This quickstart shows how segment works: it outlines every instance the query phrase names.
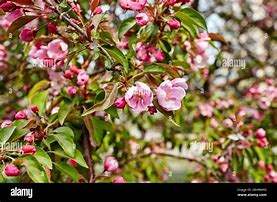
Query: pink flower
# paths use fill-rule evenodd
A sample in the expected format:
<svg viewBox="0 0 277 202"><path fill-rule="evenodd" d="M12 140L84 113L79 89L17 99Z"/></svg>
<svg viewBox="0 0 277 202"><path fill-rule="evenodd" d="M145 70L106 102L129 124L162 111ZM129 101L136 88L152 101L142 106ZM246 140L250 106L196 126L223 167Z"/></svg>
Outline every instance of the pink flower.
<svg viewBox="0 0 277 202"><path fill-rule="evenodd" d="M12 121L10 120L6 120L2 122L1 127L2 128L7 127L12 125Z"/></svg>
<svg viewBox="0 0 277 202"><path fill-rule="evenodd" d="M233 126L233 121L229 118L225 119L223 122L224 126L229 127L227 128L232 128Z"/></svg>
<svg viewBox="0 0 277 202"><path fill-rule="evenodd" d="M35 139L34 134L35 133L31 132L27 134L24 138L24 140L30 143L33 143L34 141L34 137Z"/></svg>
<svg viewBox="0 0 277 202"><path fill-rule="evenodd" d="M23 29L20 34L19 36L21 40L25 42L29 42L33 41L34 37L35 37L36 31L35 31L31 29Z"/></svg>
<svg viewBox="0 0 277 202"><path fill-rule="evenodd" d="M175 19L171 19L168 23L169 26L171 30L179 29L181 25L179 21Z"/></svg>
<svg viewBox="0 0 277 202"><path fill-rule="evenodd" d="M147 0L119 0L119 3L120 5L123 9L136 10L136 11L144 9L145 5L147 2Z"/></svg>
<svg viewBox="0 0 277 202"><path fill-rule="evenodd" d="M192 69L192 70L196 71L199 68L205 68L207 66L208 56L205 54L199 54L195 56L190 55L188 58L188 61L187 61L190 65Z"/></svg>
<svg viewBox="0 0 277 202"><path fill-rule="evenodd" d="M77 162L76 161L72 159L68 159L67 162L67 163L71 165L75 168L77 168Z"/></svg>
<svg viewBox="0 0 277 202"><path fill-rule="evenodd" d="M79 86L84 85L86 85L88 83L89 79L89 75L83 70L81 70L78 74L77 79L77 83Z"/></svg>
<svg viewBox="0 0 277 202"><path fill-rule="evenodd" d="M268 138L263 137L265 138L258 139L258 141L257 146L262 148L269 144L268 140L266 139Z"/></svg>
<svg viewBox="0 0 277 202"><path fill-rule="evenodd" d="M115 178L112 180L112 183L125 183L125 181L123 177L119 176Z"/></svg>
<svg viewBox="0 0 277 202"><path fill-rule="evenodd" d="M200 39L196 39L195 42L195 46L197 50L198 53L200 54L205 52L209 45L209 42L207 40L203 40L201 37Z"/></svg>
<svg viewBox="0 0 277 202"><path fill-rule="evenodd" d="M113 172L117 170L119 166L118 161L113 157L107 157L104 162L104 170L106 171Z"/></svg>
<svg viewBox="0 0 277 202"><path fill-rule="evenodd" d="M215 128L219 126L219 125L218 121L214 118L211 118L211 123L210 121L211 126Z"/></svg>
<svg viewBox="0 0 277 202"><path fill-rule="evenodd" d="M37 151L36 150L35 146L31 145L24 145L21 150L21 153L24 154L33 154Z"/></svg>
<svg viewBox="0 0 277 202"><path fill-rule="evenodd" d="M266 133L264 129L263 128L259 128L256 132L256 136L258 139L263 138L265 137Z"/></svg>
<svg viewBox="0 0 277 202"><path fill-rule="evenodd" d="M167 111L177 110L181 108L181 102L184 97L185 97L186 93L185 91L188 87L185 79L181 78L178 78L171 81L167 80L160 84L160 85L157 89L157 98L160 106L161 106Z"/></svg>
<svg viewBox="0 0 277 202"><path fill-rule="evenodd" d="M65 59L66 56L68 52L68 46L63 40L59 39L56 39L52 41L48 44L48 48L47 53L50 58L59 59Z"/></svg>
<svg viewBox="0 0 277 202"><path fill-rule="evenodd" d="M152 103L153 99L153 94L150 88L145 84L141 82L136 82L136 85L129 88L125 95L125 99L127 103L134 111L139 112L147 111L148 106Z"/></svg>
<svg viewBox="0 0 277 202"><path fill-rule="evenodd" d="M17 19L22 16L23 16L23 13L21 9L17 9L9 13L4 16L0 16L0 26L4 28L3 29L7 30L10 25Z"/></svg>
<svg viewBox="0 0 277 202"><path fill-rule="evenodd" d="M70 96L74 96L77 92L77 89L75 87L71 86L69 87L67 87L67 92Z"/></svg>
<svg viewBox="0 0 277 202"><path fill-rule="evenodd" d="M47 29L49 33L57 34L58 32L56 25L52 24L53 23L48 23L47 25Z"/></svg>
<svg viewBox="0 0 277 202"><path fill-rule="evenodd" d="M176 2L176 0L163 0L163 3L167 4L165 5L173 6Z"/></svg>
<svg viewBox="0 0 277 202"><path fill-rule="evenodd" d="M208 104L200 104L199 107L200 112L202 116L211 117L212 117L213 112L213 108L210 104L206 103Z"/></svg>
<svg viewBox="0 0 277 202"><path fill-rule="evenodd" d="M10 12L16 8L16 5L11 2L6 2L0 5L0 9L1 9L5 12Z"/></svg>
<svg viewBox="0 0 277 202"><path fill-rule="evenodd" d="M64 74L64 77L67 79L72 79L73 78L73 74L70 70L66 70Z"/></svg>
<svg viewBox="0 0 277 202"><path fill-rule="evenodd" d="M33 105L32 107L31 105L31 111L34 113L38 113L39 110L37 106Z"/></svg>
<svg viewBox="0 0 277 202"><path fill-rule="evenodd" d="M26 119L27 117L27 115L22 111L20 111L16 113L15 116L16 121L17 120L22 119Z"/></svg>
<svg viewBox="0 0 277 202"><path fill-rule="evenodd" d="M101 7L99 5L98 8L97 6L93 12L94 15L99 14L101 14L103 12Z"/></svg>
<svg viewBox="0 0 277 202"><path fill-rule="evenodd" d="M259 168L264 169L265 169L265 165L266 166L264 161L259 161L257 164Z"/></svg>
<svg viewBox="0 0 277 202"><path fill-rule="evenodd" d="M139 26L143 26L147 24L149 22L149 18L147 14L145 13L138 13L135 18L137 23Z"/></svg>
<svg viewBox="0 0 277 202"><path fill-rule="evenodd" d="M154 52L154 56L158 62L162 62L163 61L165 57L163 52L159 50Z"/></svg>
<svg viewBox="0 0 277 202"><path fill-rule="evenodd" d="M122 98L117 98L114 103L115 107L119 109L124 109L124 108L127 103L124 97L120 97Z"/></svg>
<svg viewBox="0 0 277 202"><path fill-rule="evenodd" d="M152 106L148 106L148 110L151 115L155 115L153 114L157 113L157 110L155 106L154 105Z"/></svg>
<svg viewBox="0 0 277 202"><path fill-rule="evenodd" d="M12 164L7 164L4 170L5 174L8 176L18 176L20 173L19 169L14 165Z"/></svg>

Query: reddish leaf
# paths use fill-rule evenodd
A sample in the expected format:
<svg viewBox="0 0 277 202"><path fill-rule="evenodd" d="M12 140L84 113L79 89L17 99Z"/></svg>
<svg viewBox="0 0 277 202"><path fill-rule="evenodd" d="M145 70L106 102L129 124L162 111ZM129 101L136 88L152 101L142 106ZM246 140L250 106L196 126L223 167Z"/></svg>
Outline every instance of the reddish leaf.
<svg viewBox="0 0 277 202"><path fill-rule="evenodd" d="M31 0L9 0L12 2L23 5L34 5L34 2Z"/></svg>
<svg viewBox="0 0 277 202"><path fill-rule="evenodd" d="M227 44L225 40L221 35L214 33L209 33L209 37L213 40L221 42L224 44Z"/></svg>
<svg viewBox="0 0 277 202"><path fill-rule="evenodd" d="M92 12L96 9L95 8L99 5L100 0L91 0L90 3L90 8Z"/></svg>
<svg viewBox="0 0 277 202"><path fill-rule="evenodd" d="M30 22L39 16L23 16L19 18L14 21L9 27L7 32L10 33L11 33L17 30L26 24Z"/></svg>

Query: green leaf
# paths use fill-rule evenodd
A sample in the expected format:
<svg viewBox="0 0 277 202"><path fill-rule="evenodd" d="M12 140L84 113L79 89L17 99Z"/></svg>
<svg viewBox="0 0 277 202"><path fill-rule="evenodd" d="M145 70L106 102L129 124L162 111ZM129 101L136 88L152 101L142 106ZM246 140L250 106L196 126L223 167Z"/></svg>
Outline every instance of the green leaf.
<svg viewBox="0 0 277 202"><path fill-rule="evenodd" d="M60 106L60 108L58 112L58 119L60 124L63 125L63 124L65 120L65 119L72 109L74 105L73 103L68 101L64 100Z"/></svg>
<svg viewBox="0 0 277 202"><path fill-rule="evenodd" d="M45 166L50 169L52 169L52 161L48 154L42 149L38 147L36 147L36 151L34 155L34 156L38 161L41 164Z"/></svg>
<svg viewBox="0 0 277 202"><path fill-rule="evenodd" d="M118 92L118 90L121 86L120 87L119 83L116 83L112 90L109 94L107 93L106 92L106 96L102 102L96 104L92 107L87 110L86 109L82 115L82 116L86 116L94 112L99 111L103 111L107 109L112 106L117 96Z"/></svg>
<svg viewBox="0 0 277 202"><path fill-rule="evenodd" d="M108 114L111 114L109 115L113 118L119 118L118 111L115 107L116 106L113 106L109 107L109 108L105 110Z"/></svg>
<svg viewBox="0 0 277 202"><path fill-rule="evenodd" d="M43 168L39 163L35 157L31 155L27 155L23 157L23 165L26 167L27 173L32 180L36 183L47 183L48 181L48 179L44 169Z"/></svg>
<svg viewBox="0 0 277 202"><path fill-rule="evenodd" d="M159 28L156 26L152 24L148 24L142 31L142 33L140 37L142 39L143 39L144 42L147 42L157 35Z"/></svg>
<svg viewBox="0 0 277 202"><path fill-rule="evenodd" d="M94 131L93 135L95 136L93 137L97 145L99 145L101 142L103 138L105 131L111 131L111 125L110 123L100 119L101 118L96 117L92 117L91 121L92 121Z"/></svg>
<svg viewBox="0 0 277 202"><path fill-rule="evenodd" d="M10 126L2 128L0 130L0 144L4 144L9 140L16 128L15 126Z"/></svg>
<svg viewBox="0 0 277 202"><path fill-rule="evenodd" d="M29 92L28 96L28 100L30 103L32 99L35 94L49 85L51 83L47 80L43 80L35 84L31 90Z"/></svg>
<svg viewBox="0 0 277 202"><path fill-rule="evenodd" d="M136 25L136 22L134 17L130 17L132 18L129 18L123 21L120 25L118 31L118 35L119 39L121 39L125 33L129 31L131 29Z"/></svg>
<svg viewBox="0 0 277 202"><path fill-rule="evenodd" d="M208 29L206 23L205 19L204 18L200 13L195 10L191 8L186 8L180 11L184 13L187 15L193 20L196 25L206 30Z"/></svg>
<svg viewBox="0 0 277 202"><path fill-rule="evenodd" d="M196 23L191 17L181 10L181 11L176 12L174 16L180 20L181 20L182 24L183 27L189 32L192 37L195 37L196 36L198 32L196 28L195 27Z"/></svg>
<svg viewBox="0 0 277 202"><path fill-rule="evenodd" d="M71 177L75 182L77 182L79 178L77 170L72 166L65 162L57 162L59 163L54 163L54 164L58 170L66 175Z"/></svg>
<svg viewBox="0 0 277 202"><path fill-rule="evenodd" d="M37 106L39 110L39 114L42 115L44 115L46 108L46 104L48 100L48 91L46 90L41 92L40 92L36 94L32 97L32 101L31 101L33 105Z"/></svg>
<svg viewBox="0 0 277 202"><path fill-rule="evenodd" d="M165 72L164 67L161 66L156 64L153 64L149 65L144 68L144 72L146 73L150 73L155 74L163 73Z"/></svg>
<svg viewBox="0 0 277 202"><path fill-rule="evenodd" d="M122 65L126 73L127 73L129 69L129 65L125 55L117 48L114 46L105 45L104 47L103 45L103 47L114 60Z"/></svg>
<svg viewBox="0 0 277 202"><path fill-rule="evenodd" d="M14 32L26 24L37 18L39 16L24 16L17 18L9 27L7 31L8 33L12 33Z"/></svg>
<svg viewBox="0 0 277 202"><path fill-rule="evenodd" d="M53 131L55 133L54 137L65 152L65 153L71 157L74 157L75 153L76 146L73 140L74 136L74 134L72 130L68 127L60 127Z"/></svg>

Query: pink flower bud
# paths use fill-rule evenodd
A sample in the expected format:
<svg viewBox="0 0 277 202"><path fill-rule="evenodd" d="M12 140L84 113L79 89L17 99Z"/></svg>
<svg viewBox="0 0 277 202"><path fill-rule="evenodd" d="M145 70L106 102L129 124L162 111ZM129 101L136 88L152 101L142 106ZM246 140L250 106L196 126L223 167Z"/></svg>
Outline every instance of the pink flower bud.
<svg viewBox="0 0 277 202"><path fill-rule="evenodd" d="M67 88L67 92L70 96L74 96L77 92L77 89L74 87L71 86Z"/></svg>
<svg viewBox="0 0 277 202"><path fill-rule="evenodd" d="M124 97L120 97L122 98L117 98L114 103L115 107L119 109L124 109L124 108L127 103Z"/></svg>
<svg viewBox="0 0 277 202"><path fill-rule="evenodd" d="M268 146L268 142L267 138L264 137L264 138L259 139L258 142L257 146L262 148L266 146L267 144Z"/></svg>
<svg viewBox="0 0 277 202"><path fill-rule="evenodd" d="M77 84L81 86L82 85L86 85L88 83L89 79L89 77L87 73L83 70L81 70L78 75L77 78Z"/></svg>
<svg viewBox="0 0 277 202"><path fill-rule="evenodd" d="M36 150L35 146L31 145L24 145L21 150L21 153L24 154L33 154L37 151Z"/></svg>
<svg viewBox="0 0 277 202"><path fill-rule="evenodd" d="M151 115L155 115L153 114L157 113L157 110L155 106L148 106L148 110Z"/></svg>
<svg viewBox="0 0 277 202"><path fill-rule="evenodd" d="M99 14L101 14L103 12L101 7L99 5L98 8L97 6L93 12L94 15Z"/></svg>
<svg viewBox="0 0 277 202"><path fill-rule="evenodd" d="M265 137L266 133L264 129L263 128L259 128L256 132L256 138L260 139L261 138Z"/></svg>
<svg viewBox="0 0 277 202"><path fill-rule="evenodd" d="M267 169L269 172L273 170L273 164L272 166L271 164L267 166Z"/></svg>
<svg viewBox="0 0 277 202"><path fill-rule="evenodd" d="M27 134L24 138L24 140L30 143L33 143L34 141L35 136L34 138L34 132L31 132Z"/></svg>
<svg viewBox="0 0 277 202"><path fill-rule="evenodd" d="M159 50L154 52L154 56L158 62L162 62L165 58L164 53L161 51Z"/></svg>
<svg viewBox="0 0 277 202"><path fill-rule="evenodd" d="M179 21L175 19L171 19L168 23L168 24L171 29L172 30L179 29L181 25Z"/></svg>
<svg viewBox="0 0 277 202"><path fill-rule="evenodd" d="M5 174L8 176L18 176L20 173L19 169L14 165L13 164L10 164L6 165L6 166L4 170Z"/></svg>
<svg viewBox="0 0 277 202"><path fill-rule="evenodd" d="M232 128L233 126L233 121L230 119L228 118L224 120L223 123L225 127Z"/></svg>
<svg viewBox="0 0 277 202"><path fill-rule="evenodd" d="M73 74L70 70L66 70L64 74L64 77L67 79L72 79L73 78Z"/></svg>
<svg viewBox="0 0 277 202"><path fill-rule="evenodd" d="M119 166L118 161L113 157L107 157L104 162L104 170L106 171L113 172L117 170Z"/></svg>
<svg viewBox="0 0 277 202"><path fill-rule="evenodd" d="M125 183L125 181L123 177L119 176L115 178L112 180L112 183Z"/></svg>
<svg viewBox="0 0 277 202"><path fill-rule="evenodd" d="M0 5L0 9L1 9L5 12L10 12L15 9L16 9L17 6L14 4L10 2L5 2L7 3L4 3Z"/></svg>
<svg viewBox="0 0 277 202"><path fill-rule="evenodd" d="M48 23L47 25L47 29L49 33L57 34L58 32L56 25L52 24L53 23Z"/></svg>
<svg viewBox="0 0 277 202"><path fill-rule="evenodd" d="M139 26L143 26L147 24L149 22L149 18L147 14L143 13L138 13L135 18L137 23Z"/></svg>
<svg viewBox="0 0 277 202"><path fill-rule="evenodd" d="M32 107L31 105L31 109L33 113L38 113L39 110L37 106L33 105Z"/></svg>
<svg viewBox="0 0 277 202"><path fill-rule="evenodd" d="M265 165L266 166L264 161L259 161L257 164L259 168L264 169L265 169Z"/></svg>
<svg viewBox="0 0 277 202"><path fill-rule="evenodd" d="M72 159L68 159L67 163L71 165L75 168L77 168L77 162L76 161Z"/></svg>
<svg viewBox="0 0 277 202"><path fill-rule="evenodd" d="M30 29L26 29L28 28L24 29L23 29L20 34L19 36L22 41L29 42L33 41L34 38L36 33L34 30Z"/></svg>
<svg viewBox="0 0 277 202"><path fill-rule="evenodd" d="M22 119L26 119L27 117L27 115L22 111L20 111L16 113L15 116L16 121L17 120Z"/></svg>
<svg viewBox="0 0 277 202"><path fill-rule="evenodd" d="M1 127L2 128L12 125L12 121L10 120L6 120L2 122Z"/></svg>

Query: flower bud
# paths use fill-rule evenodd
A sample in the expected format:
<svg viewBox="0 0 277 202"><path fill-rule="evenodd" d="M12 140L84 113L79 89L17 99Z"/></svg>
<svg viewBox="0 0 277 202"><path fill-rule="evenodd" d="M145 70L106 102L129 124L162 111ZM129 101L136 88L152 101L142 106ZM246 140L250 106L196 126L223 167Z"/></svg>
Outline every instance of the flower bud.
<svg viewBox="0 0 277 202"><path fill-rule="evenodd" d="M155 51L154 54L155 59L159 62L162 62L163 61L165 57L163 52L159 50L157 51Z"/></svg>
<svg viewBox="0 0 277 202"><path fill-rule="evenodd" d="M77 80L77 84L81 86L82 85L86 85L88 83L89 79L89 77L87 73L83 70L82 70L78 73Z"/></svg>
<svg viewBox="0 0 277 202"><path fill-rule="evenodd" d="M74 96L77 92L77 89L74 87L71 86L67 88L67 92L70 96Z"/></svg>
<svg viewBox="0 0 277 202"><path fill-rule="evenodd" d="M47 25L47 29L49 33L57 34L58 32L56 25L52 24L53 23L48 23Z"/></svg>
<svg viewBox="0 0 277 202"><path fill-rule="evenodd" d="M24 140L30 143L33 143L34 141L34 132L31 132L27 134L24 138Z"/></svg>
<svg viewBox="0 0 277 202"><path fill-rule="evenodd" d="M155 115L153 114L157 113L157 110L155 106L148 106L148 110L151 115Z"/></svg>
<svg viewBox="0 0 277 202"><path fill-rule="evenodd" d="M16 8L17 6L14 4L10 2L5 2L7 3L4 3L0 5L0 9L1 9L5 12L10 12Z"/></svg>
<svg viewBox="0 0 277 202"><path fill-rule="evenodd" d="M266 146L267 144L268 146L268 142L267 138L264 137L264 138L259 139L257 145L257 146L262 148Z"/></svg>
<svg viewBox="0 0 277 202"><path fill-rule="evenodd" d="M265 137L266 133L264 129L263 128L259 128L256 132L256 137L259 139Z"/></svg>
<svg viewBox="0 0 277 202"><path fill-rule="evenodd" d="M98 8L97 6L93 12L94 15L99 14L101 14L103 12L101 7L99 5Z"/></svg>
<svg viewBox="0 0 277 202"><path fill-rule="evenodd" d="M104 170L106 171L113 172L117 170L119 166L118 161L113 157L107 157L104 162Z"/></svg>
<svg viewBox="0 0 277 202"><path fill-rule="evenodd" d="M223 121L224 126L229 127L227 128L232 128L233 126L233 121L230 119L228 118Z"/></svg>
<svg viewBox="0 0 277 202"><path fill-rule="evenodd" d="M6 165L6 166L4 170L5 174L8 176L18 176L20 173L19 169L14 165L13 164L10 164Z"/></svg>
<svg viewBox="0 0 277 202"><path fill-rule="evenodd" d="M67 163L71 165L75 168L77 168L77 162L76 161L72 159L68 159Z"/></svg>
<svg viewBox="0 0 277 202"><path fill-rule="evenodd" d="M33 41L34 38L36 33L34 30L30 29L26 29L28 28L24 29L23 29L20 34L19 36L22 41L29 42Z"/></svg>
<svg viewBox="0 0 277 202"><path fill-rule="evenodd" d="M266 166L264 161L259 161L257 164L259 168L264 169L265 169L265 165Z"/></svg>
<svg viewBox="0 0 277 202"><path fill-rule="evenodd" d="M181 25L179 21L175 19L171 19L168 23L169 26L171 30L179 29Z"/></svg>
<svg viewBox="0 0 277 202"><path fill-rule="evenodd" d="M70 70L66 70L64 74L64 77L67 79L72 79L73 78L73 74Z"/></svg>
<svg viewBox="0 0 277 202"><path fill-rule="evenodd" d="M2 128L12 125L12 121L10 120L6 120L2 122L1 127Z"/></svg>
<svg viewBox="0 0 277 202"><path fill-rule="evenodd" d="M125 181L123 177L119 176L115 178L112 180L112 183L125 183Z"/></svg>
<svg viewBox="0 0 277 202"><path fill-rule="evenodd" d="M114 103L115 107L119 109L124 109L124 108L127 103L124 97L120 97L122 98L117 98Z"/></svg>
<svg viewBox="0 0 277 202"><path fill-rule="evenodd" d="M31 109L33 113L38 113L39 110L37 106L33 105L32 107L31 105Z"/></svg>
<svg viewBox="0 0 277 202"><path fill-rule="evenodd" d="M22 111L20 111L15 114L15 118L16 120L25 119L27 118L26 114Z"/></svg>
<svg viewBox="0 0 277 202"><path fill-rule="evenodd" d="M24 154L33 154L37 151L36 150L35 146L31 145L24 145L21 150L21 153Z"/></svg>
<svg viewBox="0 0 277 202"><path fill-rule="evenodd" d="M143 13L138 13L135 18L137 23L139 26L143 26L147 24L149 22L149 18L147 14Z"/></svg>

